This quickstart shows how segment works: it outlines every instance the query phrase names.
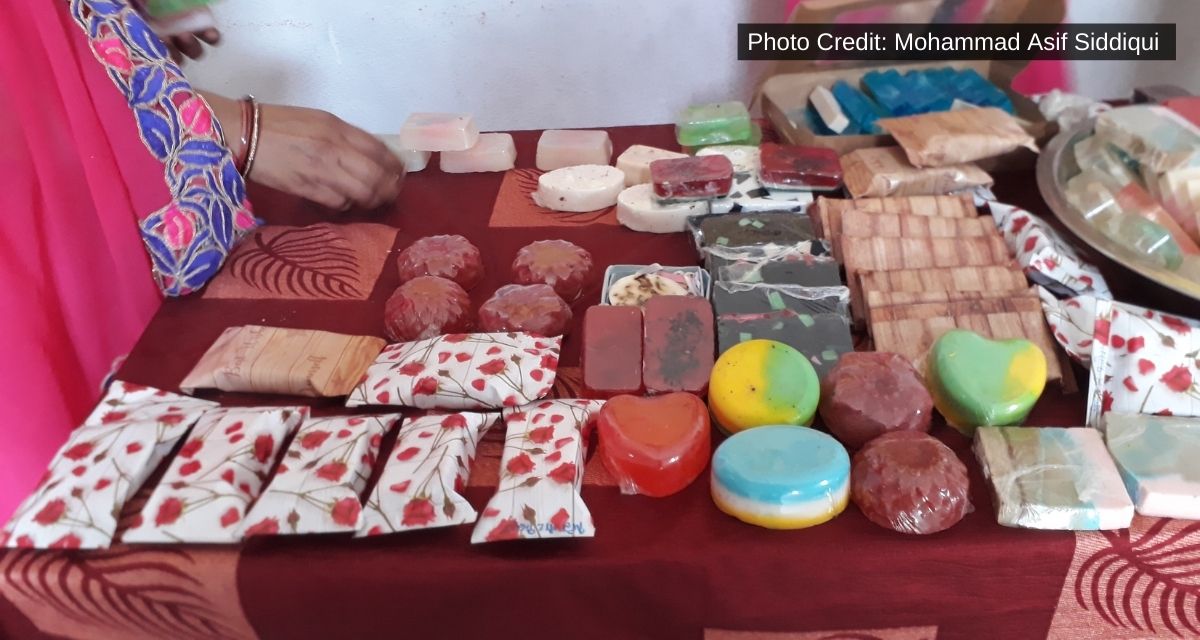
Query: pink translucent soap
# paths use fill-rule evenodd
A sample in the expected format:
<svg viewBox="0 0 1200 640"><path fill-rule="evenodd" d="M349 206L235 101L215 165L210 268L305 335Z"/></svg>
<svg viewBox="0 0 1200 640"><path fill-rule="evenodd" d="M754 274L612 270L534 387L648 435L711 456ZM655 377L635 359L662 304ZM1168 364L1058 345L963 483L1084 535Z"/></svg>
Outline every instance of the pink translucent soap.
<svg viewBox="0 0 1200 640"><path fill-rule="evenodd" d="M436 113L412 113L401 128L399 142L401 147L415 151L460 151L469 149L478 143L479 132L471 116L460 114Z"/></svg>
<svg viewBox="0 0 1200 640"><path fill-rule="evenodd" d="M620 394L640 394L642 390L642 365L643 316L640 308L627 306L597 305L589 308L585 313L583 327L583 345L581 360L584 393L587 398L607 398Z"/></svg>
<svg viewBox="0 0 1200 640"><path fill-rule="evenodd" d="M706 393L715 357L715 339L713 310L710 302L704 298L688 296L656 296L649 299L644 306L643 381L647 393L665 393L681 391L702 395Z"/></svg>
<svg viewBox="0 0 1200 640"><path fill-rule="evenodd" d="M573 316L570 308L555 292L553 288L546 284L518 285L501 286L479 309L479 325L484 332L522 332L549 337L563 335L567 330Z"/></svg>
<svg viewBox="0 0 1200 640"><path fill-rule="evenodd" d="M722 155L709 155L671 159L656 160L650 163L650 171L655 193L659 198L673 200L706 199L727 196L732 188L733 178L733 165L727 157Z"/></svg>
<svg viewBox="0 0 1200 640"><path fill-rule="evenodd" d="M607 165L611 162L612 144L607 132L599 130L545 130L539 139L536 154L536 166L539 170L546 171L580 165Z"/></svg>
<svg viewBox="0 0 1200 640"><path fill-rule="evenodd" d="M948 447L928 434L911 431L898 431L883 435L869 442L853 458L851 474L851 495L854 502L868 519L882 527L909 534L930 534L945 530L958 523L971 508L968 496L969 482L966 467Z"/></svg>
<svg viewBox="0 0 1200 640"><path fill-rule="evenodd" d="M842 355L839 361L823 380L819 410L825 424L831 433L850 449L856 449L874 438L890 431L929 432L933 406L932 399L920 375L907 359L895 353L879 352L851 352Z"/></svg>
<svg viewBox="0 0 1200 640"><path fill-rule="evenodd" d="M479 135L478 142L469 149L461 151L445 151L440 154L440 165L443 172L449 173L496 172L514 168L517 154L513 138L509 133L487 133Z"/></svg>
<svg viewBox="0 0 1200 640"><path fill-rule="evenodd" d="M663 497L679 492L688 486L703 472L711 456L709 409L699 397L688 393L672 393L645 399L631 395L620 395L606 402L599 415L598 425L601 461L616 479L623 493Z"/></svg>
<svg viewBox="0 0 1200 640"><path fill-rule="evenodd" d="M820 147L807 147L769 143L763 143L760 148L760 162L759 177L762 184L768 188L803 190L830 190L838 188L842 181L842 171L838 154L832 149Z"/></svg>
<svg viewBox="0 0 1200 640"><path fill-rule="evenodd" d="M433 276L420 276L402 284L389 298L385 306L385 326L387 336L394 341L406 342L430 338L446 334L468 332L471 327L470 300L465 290L452 280Z"/></svg>
<svg viewBox="0 0 1200 640"><path fill-rule="evenodd" d="M478 284L485 275L480 250L462 235L437 235L418 239L402 251L397 258L397 263L401 282L406 282L420 276L435 276L453 280L465 289L469 290Z"/></svg>
<svg viewBox="0 0 1200 640"><path fill-rule="evenodd" d="M546 284L552 287L563 300L572 301L578 298L592 270L593 262L591 254L577 245L564 240L540 240L527 245L519 250L512 266L514 282L521 284Z"/></svg>

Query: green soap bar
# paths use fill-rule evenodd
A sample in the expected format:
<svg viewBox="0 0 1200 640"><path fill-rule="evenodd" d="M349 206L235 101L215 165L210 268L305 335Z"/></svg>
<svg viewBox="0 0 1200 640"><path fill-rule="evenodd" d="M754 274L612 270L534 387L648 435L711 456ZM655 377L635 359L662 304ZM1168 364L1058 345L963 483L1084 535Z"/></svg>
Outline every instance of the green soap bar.
<svg viewBox="0 0 1200 640"><path fill-rule="evenodd" d="M815 323L814 318L809 314L800 314L798 317L799 321L806 327L812 327Z"/></svg>
<svg viewBox="0 0 1200 640"><path fill-rule="evenodd" d="M832 349L827 349L822 351L820 355L821 359L828 362L832 362L837 361L839 357L839 353Z"/></svg>
<svg viewBox="0 0 1200 640"><path fill-rule="evenodd" d="M677 119L676 128L677 139L680 145L689 147L728 143L745 140L751 137L752 131L751 122L748 110L743 103L735 101L721 103L692 106L680 113Z"/></svg>
<svg viewBox="0 0 1200 640"><path fill-rule="evenodd" d="M768 303L773 310L783 310L787 307L781 295L778 291L769 291L767 294Z"/></svg>
<svg viewBox="0 0 1200 640"><path fill-rule="evenodd" d="M1027 340L1021 339L998 341L988 339L974 332L956 329L946 333L935 343L928 357L926 378L936 407L951 425L970 437L978 426L1008 426L1021 424L1032 409L1044 389L1047 372L1045 356L1039 348Z"/></svg>

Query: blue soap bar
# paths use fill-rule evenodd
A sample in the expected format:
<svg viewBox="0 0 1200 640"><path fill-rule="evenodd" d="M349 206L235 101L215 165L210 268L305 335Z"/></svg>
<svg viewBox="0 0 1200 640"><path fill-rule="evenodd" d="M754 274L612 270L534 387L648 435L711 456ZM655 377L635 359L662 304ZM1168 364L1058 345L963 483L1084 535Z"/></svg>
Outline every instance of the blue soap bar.
<svg viewBox="0 0 1200 640"><path fill-rule="evenodd" d="M798 119L803 121L810 130L817 135L824 136L847 135L860 135L862 132L853 119L841 134L830 130L814 107L810 103L803 110L799 110L789 113L789 118L794 121Z"/></svg>
<svg viewBox="0 0 1200 640"><path fill-rule="evenodd" d="M953 97L938 86L924 73L911 71L903 77L906 84L904 88L909 104L915 113L927 113L945 111L950 109L953 103Z"/></svg>
<svg viewBox="0 0 1200 640"><path fill-rule="evenodd" d="M862 85L871 97L892 116L902 116L911 115L915 113L908 101L903 88L903 80L899 73L894 70L881 71L872 71L865 74L862 78Z"/></svg>
<svg viewBox="0 0 1200 640"><path fill-rule="evenodd" d="M858 128L861 132L872 135L877 135L883 133L876 121L881 118L891 117L889 113L860 91L844 81L839 81L832 86L831 90L845 114L851 119L852 125Z"/></svg>

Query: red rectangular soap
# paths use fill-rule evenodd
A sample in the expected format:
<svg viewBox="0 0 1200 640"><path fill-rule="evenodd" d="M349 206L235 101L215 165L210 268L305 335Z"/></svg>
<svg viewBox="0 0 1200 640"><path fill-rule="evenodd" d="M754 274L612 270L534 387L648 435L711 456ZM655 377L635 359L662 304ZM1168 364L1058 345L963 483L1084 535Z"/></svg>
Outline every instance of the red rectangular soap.
<svg viewBox="0 0 1200 640"><path fill-rule="evenodd" d="M671 159L664 159L651 162L649 166L655 195L663 199L681 200L694 199L706 199L727 196L732 188L733 180L733 165L725 155L710 155Z"/></svg>
<svg viewBox="0 0 1200 640"><path fill-rule="evenodd" d="M834 150L821 147L808 147L770 143L763 143L760 148L760 182L768 188L787 189L806 189L829 190L838 188L842 181L842 171L838 154Z"/></svg>
<svg viewBox="0 0 1200 640"><path fill-rule="evenodd" d="M655 296L648 300L644 307L643 380L646 391L651 394L681 391L702 395L706 393L711 370L714 364L715 340L713 310L710 302L704 298L688 296Z"/></svg>
<svg viewBox="0 0 1200 640"><path fill-rule="evenodd" d="M642 345L643 324L642 309L634 306L599 305L591 307L586 311L583 326L582 374L585 398L606 399L619 394L641 394L643 356Z"/></svg>

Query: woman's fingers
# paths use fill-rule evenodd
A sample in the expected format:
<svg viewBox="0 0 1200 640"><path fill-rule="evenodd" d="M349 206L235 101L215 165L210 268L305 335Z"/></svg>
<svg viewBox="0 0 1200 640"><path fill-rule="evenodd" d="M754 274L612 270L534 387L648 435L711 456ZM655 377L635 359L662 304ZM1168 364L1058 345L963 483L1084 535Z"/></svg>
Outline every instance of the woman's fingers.
<svg viewBox="0 0 1200 640"><path fill-rule="evenodd" d="M203 43L190 33L174 35L170 38L176 49L185 56L192 59L198 59L203 56L204 51L204 47Z"/></svg>

